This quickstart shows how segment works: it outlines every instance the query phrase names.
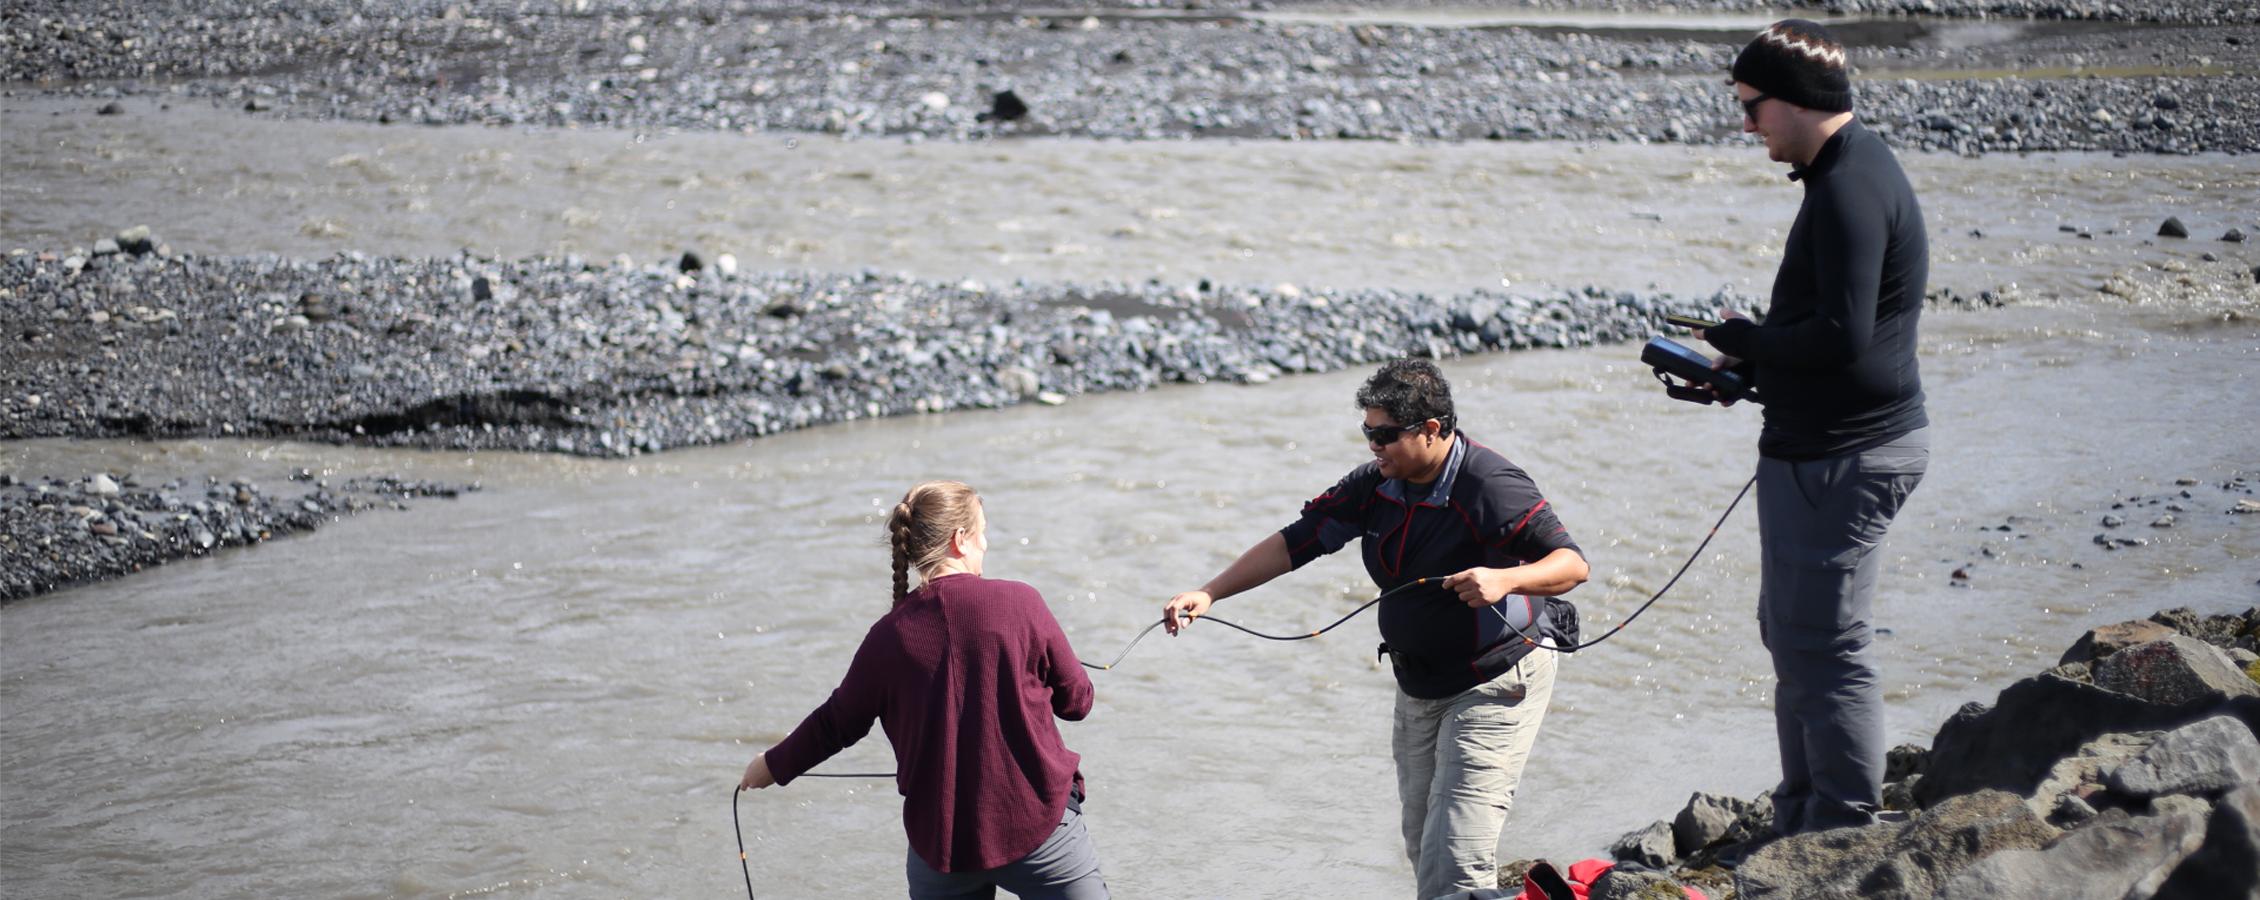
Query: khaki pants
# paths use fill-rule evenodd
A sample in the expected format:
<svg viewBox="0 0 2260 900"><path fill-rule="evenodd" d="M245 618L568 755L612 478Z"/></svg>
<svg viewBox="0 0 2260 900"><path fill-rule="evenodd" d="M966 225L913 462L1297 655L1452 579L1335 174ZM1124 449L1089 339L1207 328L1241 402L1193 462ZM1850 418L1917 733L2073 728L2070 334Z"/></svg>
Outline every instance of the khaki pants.
<svg viewBox="0 0 2260 900"><path fill-rule="evenodd" d="M1497 845L1512 799L1550 701L1558 662L1555 650L1536 649L1499 677L1447 699L1423 700L1399 692L1395 708L1392 748L1397 771L1406 852L1415 869L1418 899L1498 887Z"/></svg>

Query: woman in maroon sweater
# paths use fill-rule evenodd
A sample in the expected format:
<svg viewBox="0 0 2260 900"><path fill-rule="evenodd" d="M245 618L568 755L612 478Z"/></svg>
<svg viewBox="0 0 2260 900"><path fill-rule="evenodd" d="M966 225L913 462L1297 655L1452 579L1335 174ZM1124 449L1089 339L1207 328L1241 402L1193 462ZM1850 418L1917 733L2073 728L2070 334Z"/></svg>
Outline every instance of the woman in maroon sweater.
<svg viewBox="0 0 2260 900"><path fill-rule="evenodd" d="M1093 707L1093 685L1039 593L1027 584L982 578L987 523L977 494L963 483L936 480L913 487L891 513L894 607L869 630L840 686L783 741L751 760L740 788L787 784L866 735L876 719L893 746L910 850L905 867L912 898L991 897L998 886L1024 898L1102 899L1108 895L1081 813L1080 757L1066 746L1052 717L1080 721ZM921 580L915 591L908 584L913 568Z"/></svg>

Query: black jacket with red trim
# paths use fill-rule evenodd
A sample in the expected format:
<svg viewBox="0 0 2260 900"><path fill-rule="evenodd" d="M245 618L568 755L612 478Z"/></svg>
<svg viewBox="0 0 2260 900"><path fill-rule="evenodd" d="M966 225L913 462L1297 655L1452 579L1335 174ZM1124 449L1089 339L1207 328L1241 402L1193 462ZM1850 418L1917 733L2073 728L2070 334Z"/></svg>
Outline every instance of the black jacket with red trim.
<svg viewBox="0 0 2260 900"><path fill-rule="evenodd" d="M1442 474L1429 486L1381 477L1377 462L1364 464L1304 506L1301 518L1281 530L1296 568L1359 539L1365 568L1377 586L1385 591L1423 577L1444 577L1472 567L1510 567L1539 559L1558 549L1578 549L1529 475L1498 453L1459 432ZM1509 597L1496 608L1471 609L1449 591L1413 590L1384 600L1378 612L1380 632L1394 658L1398 684L1409 695L1426 699L1449 697L1503 673L1521 654L1503 646L1515 637L1509 625L1536 636L1534 625L1548 621L1546 598Z"/></svg>

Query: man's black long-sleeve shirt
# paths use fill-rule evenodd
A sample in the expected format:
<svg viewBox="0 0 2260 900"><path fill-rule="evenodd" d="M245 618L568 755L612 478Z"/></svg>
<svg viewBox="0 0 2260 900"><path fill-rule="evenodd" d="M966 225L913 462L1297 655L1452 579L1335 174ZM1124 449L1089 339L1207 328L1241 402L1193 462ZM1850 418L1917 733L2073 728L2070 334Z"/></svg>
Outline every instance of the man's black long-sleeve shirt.
<svg viewBox="0 0 2260 900"><path fill-rule="evenodd" d="M1761 454L1788 460L1816 459L1867 449L1928 424L1915 351L1927 277L1927 237L1919 205L1903 170L1880 139L1853 120L1828 139L1812 162L1789 175L1804 184L1805 197L1786 243L1763 325L1731 320L1704 333L1718 350L1751 363L1757 388L1765 403Z"/></svg>

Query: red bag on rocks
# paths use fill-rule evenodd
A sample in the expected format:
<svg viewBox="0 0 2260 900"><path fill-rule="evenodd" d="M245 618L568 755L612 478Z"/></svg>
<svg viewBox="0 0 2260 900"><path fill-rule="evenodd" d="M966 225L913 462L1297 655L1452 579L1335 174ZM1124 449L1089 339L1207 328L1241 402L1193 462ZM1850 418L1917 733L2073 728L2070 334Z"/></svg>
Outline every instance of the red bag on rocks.
<svg viewBox="0 0 2260 900"><path fill-rule="evenodd" d="M1522 900L1588 900L1591 886L1616 865L1612 862L1595 859L1586 859L1570 866L1566 876L1546 861L1537 862L1526 874ZM1688 900L1708 900L1707 896L1695 888L1681 886Z"/></svg>

